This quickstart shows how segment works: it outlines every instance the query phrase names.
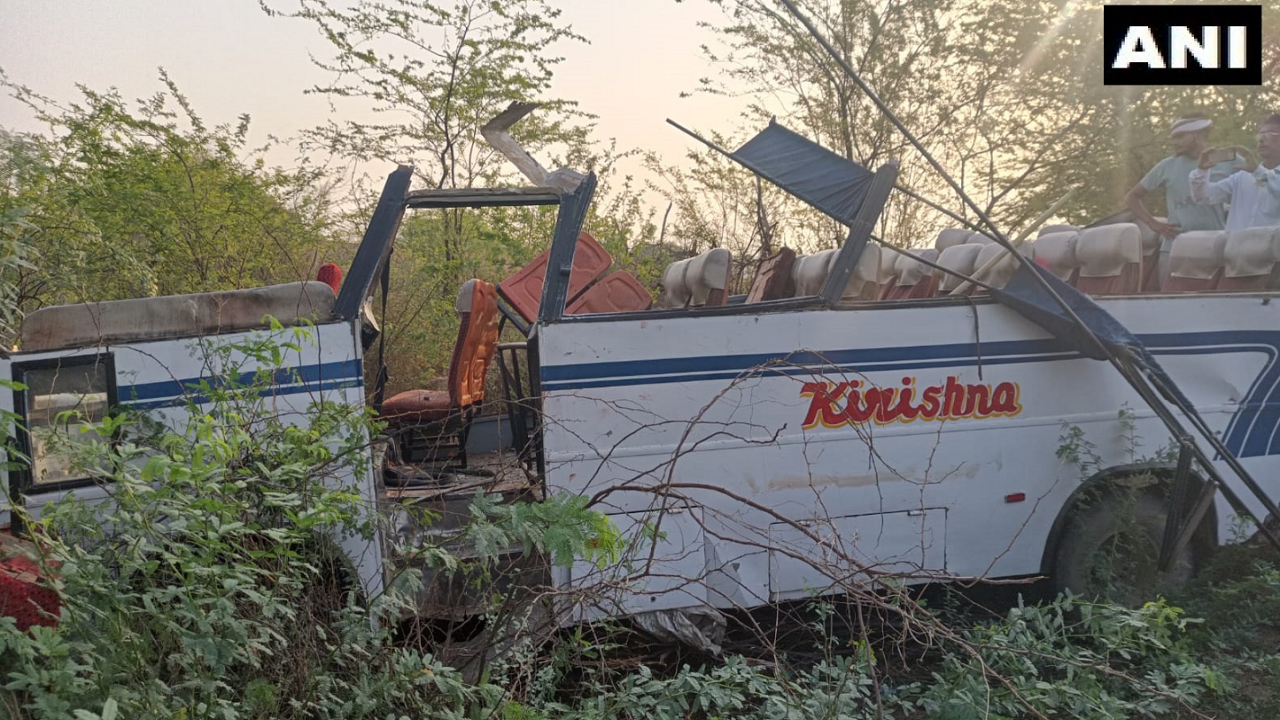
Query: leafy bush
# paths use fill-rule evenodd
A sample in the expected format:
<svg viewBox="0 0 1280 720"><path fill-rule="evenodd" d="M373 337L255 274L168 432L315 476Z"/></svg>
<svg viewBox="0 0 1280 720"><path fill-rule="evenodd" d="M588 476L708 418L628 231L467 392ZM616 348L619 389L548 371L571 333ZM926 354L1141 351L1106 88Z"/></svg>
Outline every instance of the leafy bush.
<svg viewBox="0 0 1280 720"><path fill-rule="evenodd" d="M931 685L921 695L922 703L940 718L955 720L1027 717L1029 707L1049 717L1114 718L1151 717L1199 702L1206 692L1217 688L1222 680L1216 671L1191 657L1186 631L1189 622L1181 610L1160 600L1135 610L1112 605L1082 603L1063 596L1043 606L1018 606L1011 610L1003 622L966 631L963 636L971 652L948 652Z"/></svg>
<svg viewBox="0 0 1280 720"><path fill-rule="evenodd" d="M70 497L47 507L39 519L24 518L36 538L64 605L59 626L18 633L11 618L0 620L0 705L13 718L71 719L106 718L362 718L404 714L457 717L466 709L493 707L503 693L494 685L471 686L427 654L395 645L392 629L409 608L408 595L392 590L367 597L337 544L342 537L374 540L379 518L344 478L363 477L371 469L367 445L375 427L361 409L326 401L315 401L301 419L276 413L266 388L300 346L270 335L233 346L202 348L220 375L197 390L210 404L193 410L182 427L169 427L124 411L106 418L88 443L61 436L61 450L111 492L108 503ZM602 516L576 506L565 512L495 505L492 496L477 501L472 536L493 543L518 543L531 553L552 552L562 563L603 531ZM412 573L403 574L400 585L414 590ZM262 369L239 381L250 364Z"/></svg>

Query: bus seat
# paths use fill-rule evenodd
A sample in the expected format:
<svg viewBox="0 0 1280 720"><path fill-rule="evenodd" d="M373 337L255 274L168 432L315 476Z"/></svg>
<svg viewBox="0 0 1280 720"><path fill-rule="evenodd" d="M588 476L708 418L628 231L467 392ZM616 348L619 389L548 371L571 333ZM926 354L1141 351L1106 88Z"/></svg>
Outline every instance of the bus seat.
<svg viewBox="0 0 1280 720"><path fill-rule="evenodd" d="M1081 229L1080 227L1068 224L1050 224L1041 227L1037 234L1037 238L1049 234L1067 232L1078 233Z"/></svg>
<svg viewBox="0 0 1280 720"><path fill-rule="evenodd" d="M940 266L947 268L967 277L972 275L978 255L982 252L985 246L980 244L965 244L948 248L940 253L937 261ZM937 296L945 296L962 284L964 279L953 274L936 271L934 275Z"/></svg>
<svg viewBox="0 0 1280 720"><path fill-rule="evenodd" d="M1173 244L1170 255L1170 275L1161 286L1161 292L1208 292L1216 288L1222 276L1225 263L1225 247L1228 239L1226 231L1189 231L1178 235Z"/></svg>
<svg viewBox="0 0 1280 720"><path fill-rule="evenodd" d="M980 277L975 275L976 279L998 288L1003 288L1012 278L1020 263L1009 251L999 244L994 243L981 246L981 250L977 256L974 265L974 273L991 263L995 263ZM1024 242L1019 248L1020 253L1028 257L1033 257L1033 246L1029 246L1029 242ZM976 295L987 295L987 289L980 287L975 287L971 294Z"/></svg>
<svg viewBox="0 0 1280 720"><path fill-rule="evenodd" d="M881 279L884 262L883 257L889 253L876 244L866 244L847 285L842 299L876 300L879 296L881 291Z"/></svg>
<svg viewBox="0 0 1280 720"><path fill-rule="evenodd" d="M934 248L940 253L953 246L966 243L972 232L961 228L950 228L940 231L934 243Z"/></svg>
<svg viewBox="0 0 1280 720"><path fill-rule="evenodd" d="M765 258L761 261L745 302L751 303L791 297L794 293L794 283L791 274L796 257L795 251L784 246L776 253Z"/></svg>
<svg viewBox="0 0 1280 720"><path fill-rule="evenodd" d="M831 266L838 257L839 249L829 249L810 255L797 258L793 266L792 275L795 287L795 297L819 296L827 278ZM881 250L877 245L867 244L852 272L841 297L842 300L875 299L879 296L878 276L880 272Z"/></svg>
<svg viewBox="0 0 1280 720"><path fill-rule="evenodd" d="M497 289L503 298L527 322L533 323L538 316L550 253L548 249L499 284ZM611 256L589 233L581 232L577 240L566 302L567 307L592 284L607 272L613 261Z"/></svg>
<svg viewBox="0 0 1280 720"><path fill-rule="evenodd" d="M570 304L566 307L566 314L571 315L594 313L610 313L648 310L653 304L652 295L636 278L626 271L616 271L595 283Z"/></svg>
<svg viewBox="0 0 1280 720"><path fill-rule="evenodd" d="M1077 288L1083 292L1093 295L1113 295L1136 294L1141 289L1142 273L1142 252L1140 232L1136 224L1120 223L1081 230L1076 247L1076 257L1080 264Z"/></svg>
<svg viewBox="0 0 1280 720"><path fill-rule="evenodd" d="M889 287L883 297L890 300L912 299L926 297L932 292L931 283L935 268L922 262L917 257L932 262L937 262L938 251L933 248L909 250L910 255L891 253L896 259L896 276L895 283Z"/></svg>
<svg viewBox="0 0 1280 720"><path fill-rule="evenodd" d="M671 308L682 308L704 306L720 306L726 303L728 295L728 286L732 264L730 251L723 248L716 248L694 257L675 262L668 266L663 278L664 306Z"/></svg>
<svg viewBox="0 0 1280 720"><path fill-rule="evenodd" d="M1076 249L1080 233L1076 231L1066 231L1044 234L1038 237L1034 246L1034 258L1053 275L1064 282L1075 285L1079 268L1079 263L1076 258Z"/></svg>
<svg viewBox="0 0 1280 720"><path fill-rule="evenodd" d="M497 295L494 286L482 280L473 279L462 285L455 305L461 322L451 357L446 390L410 390L399 393L383 402L379 418L395 426L445 421L484 400L484 382L488 368L496 352L498 335L498 318Z"/></svg>
<svg viewBox="0 0 1280 720"><path fill-rule="evenodd" d="M884 300L896 285L897 273L897 260L902 256L898 253L881 248L879 267L876 280L879 291L879 298Z"/></svg>
<svg viewBox="0 0 1280 720"><path fill-rule="evenodd" d="M1280 227L1261 227L1229 233L1224 249L1225 269L1217 287L1218 291L1246 291L1280 289Z"/></svg>
<svg viewBox="0 0 1280 720"><path fill-rule="evenodd" d="M809 255L801 256L796 259L792 268L792 277L795 290L795 297L802 297L818 295L826 278L830 263L839 251L835 249L830 249Z"/></svg>
<svg viewBox="0 0 1280 720"><path fill-rule="evenodd" d="M902 257L899 253L883 249L880 256L880 267L878 273L879 292L878 299L886 301L896 288L898 275L897 264L898 259Z"/></svg>

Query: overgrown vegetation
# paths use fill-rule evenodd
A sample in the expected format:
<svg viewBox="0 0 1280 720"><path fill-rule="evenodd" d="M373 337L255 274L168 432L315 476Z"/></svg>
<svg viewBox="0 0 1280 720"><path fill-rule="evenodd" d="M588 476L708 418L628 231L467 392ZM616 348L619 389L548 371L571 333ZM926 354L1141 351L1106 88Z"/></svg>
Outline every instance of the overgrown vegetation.
<svg viewBox="0 0 1280 720"><path fill-rule="evenodd" d="M361 409L324 398L302 418L281 416L261 387L309 337L280 328L246 345L200 347L220 378L199 389L212 403L175 428L127 412L106 417L93 433L61 438L65 454L112 492L109 504L68 497L25 519L64 606L58 627L19 632L11 619L0 619L0 711L16 720L311 718L938 718L942 719L1280 717L1280 560L1250 544L1222 551L1191 588L1130 607L1063 596L989 615L936 610L914 593L896 592L878 607L896 620L874 638L860 609L814 602L816 649L795 654L761 646L720 657L638 655L600 629L538 634L518 622L502 630L513 649L472 683L435 656L433 640L400 631L423 577L404 569L384 589L367 594L339 545L372 540L383 519L337 478L368 472L368 442L378 429ZM48 304L245 287L310 278L320 262L345 262L372 204L368 186L342 197L331 176L306 163L294 169L267 168L248 140L249 118L210 125L162 72L163 93L136 103L86 87L76 104L59 105L18 84L4 84L47 124L44 136L0 132L0 344L13 343L23 314ZM304 150L350 160L415 161L420 183L436 187L495 184L512 176L480 143L474 130L511 100L550 99L547 115L517 127L519 139L557 163L599 172L604 195L586 224L621 264L652 287L669 259L720 245L734 249L740 290L754 258L779 246L838 240L830 223L809 216L708 152L685 171L651 158L676 215L659 229L631 179L613 170L622 152L592 142L588 116L548 96L559 43L581 40L544 2L298 2L263 7L317 27L333 53L320 61L338 80L322 91L343 100L371 101L400 123L324 123L305 135ZM1166 117L1197 105L1221 107L1240 123L1219 136L1234 141L1275 94L1166 87L1127 97L1101 88L1076 59L1095 32L1080 4L943 0L912 3L805 2L825 30L1003 223L1032 217L1069 184L1090 189L1066 209L1072 220L1094 219L1118 206L1119 192L1158 155ZM472 276L497 281L547 247L551 216L542 212L493 211L420 214L402 226L385 330L393 353L391 390L424 386L443 371L457 324L451 305L459 283ZM715 1L727 9L721 35L730 79L754 97L796 98L782 109L756 103L749 128L771 113L841 153L871 166L906 149L775 7L753 0ZM479 494L462 533L473 553L420 536L397 552L438 574L486 578L506 547L546 563L609 559L623 539L583 498L553 497L533 506ZM1094 440L1066 427L1059 456L1086 478L1102 466ZM886 217L896 242L926 238L939 220L896 203ZM1131 414L1122 411L1115 441L1135 464L1145 459ZM930 182L908 158L904 183L926 189ZM876 37L918 38L905 53ZM832 614L848 614L855 631L833 630ZM495 609L525 598L498 594L486 600ZM249 366L261 371L248 383L235 380ZM1031 115L1036 123L996 122Z"/></svg>
<svg viewBox="0 0 1280 720"><path fill-rule="evenodd" d="M276 408L268 389L309 337L305 330L278 330L252 341L224 347L200 343L205 362L220 373L192 391L210 401L175 428L126 411L110 416L85 437L67 435L76 411L63 412L58 429L44 433L81 473L111 490L107 503L72 497L45 507L39 518L19 514L40 548L39 564L52 576L63 607L58 627L19 632L12 618L0 618L0 705L14 718L134 717L139 718L359 718L411 713L446 718L473 706L493 706L503 694L495 684L471 686L418 649L395 644L394 633L422 577L406 568L386 590L369 594L341 546L357 557L372 551L362 544L376 541L381 518L357 490L371 469L368 443L377 426L339 397L316 399L302 424ZM616 543L603 516L583 509L579 499L554 498L533 508L516 504L501 507L480 495L465 533L475 551L465 563L490 564L510 544L560 563L612 552ZM420 540L415 552L432 557L432 566L456 570L465 565L447 549Z"/></svg>
<svg viewBox="0 0 1280 720"><path fill-rule="evenodd" d="M896 609L917 632L907 643L869 642L866 629L840 630L828 621L843 608L819 602L814 627L819 653L738 653L680 665L608 661L627 656L625 645L596 644L580 634L537 637L514 625L514 646L474 685L430 654L432 645L395 632L422 577L406 569L384 590L368 595L338 545L371 540L381 520L342 477L360 477L369 470L367 446L377 426L337 397L316 399L304 419L283 417L265 387L310 340L308 330L279 328L230 347L200 342L199 351L219 374L196 390L211 403L175 427L129 412L115 413L82 438L64 434L74 419L70 410L47 438L111 491L111 502L95 503L72 497L45 507L40 518L24 517L64 606L57 627L18 632L11 618L0 620L0 706L13 718L380 718L384 717L641 718L942 718L953 720L1035 717L1201 717L1199 707L1241 712L1275 702L1269 672L1276 667L1274 621L1280 570L1272 563L1236 555L1237 568L1209 573L1184 609L1158 598L1133 609L1063 597L1039 606L1018 604L1002 616L985 620L930 609L916 599ZM615 558L619 541L607 520L567 497L534 506L501 504L481 494L462 533L477 552L456 556L458 546L417 538L412 551L437 572L475 572L513 546L556 563Z"/></svg>

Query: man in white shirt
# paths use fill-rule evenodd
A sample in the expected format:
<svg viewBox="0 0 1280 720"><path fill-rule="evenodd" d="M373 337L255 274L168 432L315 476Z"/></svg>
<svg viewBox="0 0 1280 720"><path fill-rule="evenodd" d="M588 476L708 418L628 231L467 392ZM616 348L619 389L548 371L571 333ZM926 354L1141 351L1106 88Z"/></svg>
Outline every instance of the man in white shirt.
<svg viewBox="0 0 1280 720"><path fill-rule="evenodd" d="M1216 183L1208 179L1211 147L1201 154L1198 166L1189 176L1192 199L1199 203L1230 203L1225 229L1229 232L1254 227L1280 226L1280 133L1280 114L1275 114L1261 121L1257 138L1257 161L1246 148L1236 148L1245 157L1237 172Z"/></svg>

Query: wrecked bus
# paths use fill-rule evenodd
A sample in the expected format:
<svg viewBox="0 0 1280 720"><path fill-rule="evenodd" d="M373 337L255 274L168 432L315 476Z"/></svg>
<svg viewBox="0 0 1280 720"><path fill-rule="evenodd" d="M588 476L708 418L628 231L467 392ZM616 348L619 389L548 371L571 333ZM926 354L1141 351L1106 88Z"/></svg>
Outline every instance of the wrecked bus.
<svg viewBox="0 0 1280 720"><path fill-rule="evenodd" d="M278 407L300 413L317 397L377 407L389 430L350 487L395 522L376 540L340 539L365 591L376 594L394 571L405 538L449 531L449 518L479 486L535 501L550 491L585 495L629 540L620 562L550 568L556 624L624 616L676 628L680 621L837 591L852 584L1049 575L1067 588L1088 585L1087 560L1117 534L1135 529L1156 542L1169 525L1179 536L1162 564L1172 575L1186 575L1246 517L1263 519L1280 488L1280 229L1184 234L1174 245L1171 277L1153 276L1154 239L1135 224L1047 228L1018 249L1060 287L1076 291L1133 333L1231 457L1217 454L1209 464L1133 458L1123 436L1169 437L1159 409L1096 354L1032 310L1014 255L983 233L948 229L930 246L899 252L867 241L896 179L896 165L863 169L774 124L736 152L736 159L851 228L842 247L799 257L785 249L761 263L748 295L728 296L731 256L722 248L676 262L666 271L660 307L581 230L595 177L561 173L536 188L410 190L411 167L392 172L342 286L306 282L250 290L45 308L25 318L20 349L0 360L0 374L29 388L0 398L30 428L47 422L51 407L79 406L90 422L117 403L161 415L184 413L210 368L194 349L203 338L233 339L264 330L262 317L314 322L316 342L296 352L294 372L271 392ZM537 261L498 285L472 279L458 293L459 328L446 391L411 391L388 398L365 384L374 300L393 270L389 259L401 217L410 210L503 205L554 205L558 214L551 246ZM16 441L32 462L5 474L0 526L63 496L107 497L111 489L68 472L25 433ZM505 460L489 466L470 447L488 372L503 376ZM422 612L456 619L484 611L482 601L444 580L423 590ZM1065 424L1095 446L1098 467L1086 477L1058 453ZM446 511L438 528L409 527L397 507L430 502ZM1265 497L1251 496L1211 477L1235 462L1257 478ZM1136 485L1145 499L1127 520L1116 512L1110 492ZM518 328L525 341L499 343L499 324ZM681 637L714 646L714 636L694 629ZM1180 477L1190 494L1169 493Z"/></svg>

